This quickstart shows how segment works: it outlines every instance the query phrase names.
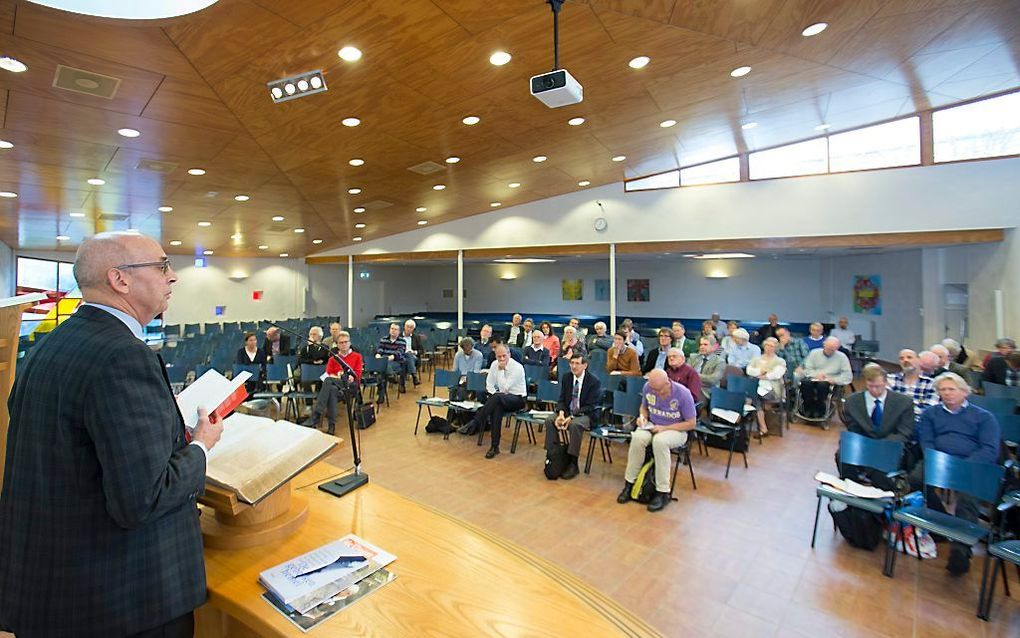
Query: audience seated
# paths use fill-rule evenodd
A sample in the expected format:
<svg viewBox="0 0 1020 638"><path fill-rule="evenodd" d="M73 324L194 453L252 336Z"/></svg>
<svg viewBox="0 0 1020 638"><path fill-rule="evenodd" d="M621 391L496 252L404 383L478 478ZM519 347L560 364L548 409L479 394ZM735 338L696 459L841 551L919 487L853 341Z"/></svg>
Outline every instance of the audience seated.
<svg viewBox="0 0 1020 638"><path fill-rule="evenodd" d="M623 321L620 328L625 331L625 338L626 344L636 352L639 360L640 361L644 354L644 345L637 331L634 329L632 320L628 318Z"/></svg>
<svg viewBox="0 0 1020 638"><path fill-rule="evenodd" d="M699 353L692 356L690 365L699 375L702 386L702 394L705 399L710 398L711 390L718 385L722 379L726 366L725 362L716 351L716 344L714 336L709 335L699 338Z"/></svg>
<svg viewBox="0 0 1020 638"><path fill-rule="evenodd" d="M759 379L758 392L750 398L753 404L757 409L756 414L759 432L763 437L768 434L764 410L762 409L763 401L780 401L784 398L783 385L786 369L786 362L776 354L778 346L778 340L772 336L763 341L762 346L763 351L759 356L753 357L746 367L747 376Z"/></svg>
<svg viewBox="0 0 1020 638"><path fill-rule="evenodd" d="M317 365L324 365L329 355L329 349L322 344L323 332L320 326L312 326L309 330L308 337L308 341L299 348L297 355L297 361L298 365L306 364Z"/></svg>
<svg viewBox="0 0 1020 638"><path fill-rule="evenodd" d="M551 361L555 361L559 355L560 345L559 339L554 333L550 322L546 321L540 322L540 330L543 336L543 347L549 351Z"/></svg>
<svg viewBox="0 0 1020 638"><path fill-rule="evenodd" d="M809 351L803 340L793 339L788 328L781 327L776 330L779 344L776 354L786 362L786 379L788 387L792 387L796 377L802 372L803 363L808 355Z"/></svg>
<svg viewBox="0 0 1020 638"><path fill-rule="evenodd" d="M544 337L540 331L533 331L530 335L532 342L523 352L523 365L530 365L541 366L547 370L551 364L549 351L543 347Z"/></svg>
<svg viewBox="0 0 1020 638"><path fill-rule="evenodd" d="M613 340L611 335L607 334L607 327L604 322L599 321L594 324L594 334L587 335L586 343L589 353L597 349L608 351L612 346Z"/></svg>
<svg viewBox="0 0 1020 638"><path fill-rule="evenodd" d="M484 359L482 372L486 373L488 369L496 360L496 354L495 350L496 346L501 344L506 345L502 338L497 336L490 340L491 346L488 354ZM523 365L523 350L513 347L508 346L510 349L510 355L513 360Z"/></svg>
<svg viewBox="0 0 1020 638"><path fill-rule="evenodd" d="M825 338L823 334L824 328L822 324L818 322L814 322L809 325L809 335L803 338L803 341L809 351L821 348L823 345Z"/></svg>
<svg viewBox="0 0 1020 638"><path fill-rule="evenodd" d="M459 343L460 350L454 355L453 369L458 375L460 384L466 383L468 373L473 372L481 372L484 358L480 350L474 348L474 340L470 337L463 337Z"/></svg>
<svg viewBox="0 0 1020 638"><path fill-rule="evenodd" d="M761 355L761 349L756 345L749 343L749 335L746 329L741 328L737 328L730 334L731 344L726 359L727 365L736 367L744 370L752 359Z"/></svg>
<svg viewBox="0 0 1020 638"><path fill-rule="evenodd" d="M576 317L571 317L568 321L567 326L573 327L576 333L577 337L583 341L583 333L581 327L580 320Z"/></svg>
<svg viewBox="0 0 1020 638"><path fill-rule="evenodd" d="M247 331L244 335L244 346L237 351L234 363L242 365L257 365L266 363L266 356L265 351L258 347L256 333Z"/></svg>
<svg viewBox="0 0 1020 638"><path fill-rule="evenodd" d="M339 333L342 331L342 325L338 322L332 322L329 327L330 332L330 336L323 340L323 345L335 352L337 349L337 341Z"/></svg>
<svg viewBox="0 0 1020 638"><path fill-rule="evenodd" d="M948 363L943 365L943 367L948 367L949 371L959 375L967 380L969 371L965 364L967 359L960 343L953 339L948 338L943 340L941 344L948 352ZM960 359L962 354L964 355L961 361ZM934 347L929 349L935 351Z"/></svg>
<svg viewBox="0 0 1020 638"><path fill-rule="evenodd" d="M524 347L530 346L532 342L531 335L535 330L535 326L533 318L527 318L523 321L524 343Z"/></svg>
<svg viewBox="0 0 1020 638"><path fill-rule="evenodd" d="M668 350L667 357L667 364L664 369L671 381L686 386L690 391L696 403L702 401L702 383L700 375L693 367L686 363L686 358L683 352L678 348L672 347Z"/></svg>
<svg viewBox="0 0 1020 638"><path fill-rule="evenodd" d="M968 402L970 387L964 379L952 373L945 373L934 380L935 387L942 403L927 408L922 414L917 426L918 437L923 452L933 449L971 461L994 464L999 461L1000 439L1000 427L991 413ZM979 504L973 497L957 490L954 494L955 506L955 516L967 521L977 523L979 514ZM954 575L966 573L970 566L971 548L963 544L953 543L946 568ZM941 512L946 511L939 494L932 488L925 494L927 506ZM918 464L910 475L911 487L919 490L923 485L923 464Z"/></svg>
<svg viewBox="0 0 1020 638"><path fill-rule="evenodd" d="M932 378L920 374L918 356L913 350L904 349L899 352L900 373L895 373L888 376L888 385L890 390L906 395L912 398L914 405L914 417L916 421L926 409L938 402Z"/></svg>
<svg viewBox="0 0 1020 638"><path fill-rule="evenodd" d="M738 321L732 320L726 322L726 333L719 341L721 350L725 353L724 356L729 353L734 344L733 335L736 330L740 329Z"/></svg>
<svg viewBox="0 0 1020 638"><path fill-rule="evenodd" d="M702 329L699 337L706 337L710 336L717 344L720 338L717 336L715 324L711 320L707 320L702 323Z"/></svg>
<svg viewBox="0 0 1020 638"><path fill-rule="evenodd" d="M614 346L608 351L605 369L608 373L616 375L637 376L641 376L641 370L639 365L637 352L626 344L627 333L625 328L621 328L614 336Z"/></svg>
<svg viewBox="0 0 1020 638"><path fill-rule="evenodd" d="M517 412L525 407L527 390L523 366L510 357L510 347L501 343L494 346L495 359L486 376L487 397L484 404L464 426L458 431L462 434L473 434L478 432L479 428L488 428L491 433L490 447L484 456L489 460L500 453L500 438L502 430L502 421L505 414Z"/></svg>
<svg viewBox="0 0 1020 638"><path fill-rule="evenodd" d="M560 394L555 414L545 420L545 449L551 451L559 440L560 432L566 431L569 463L560 478L567 480L574 478L579 473L578 462L580 447L586 432L598 423L598 419L602 395L602 384L596 376L587 374L588 362L585 354L577 352L570 359L570 373L562 375L559 380Z"/></svg>
<svg viewBox="0 0 1020 638"><path fill-rule="evenodd" d="M480 328L478 341L475 345L475 348L486 358L491 354L492 346L492 336L493 330L490 324L485 324Z"/></svg>
<svg viewBox="0 0 1020 638"><path fill-rule="evenodd" d="M843 351L848 354L852 349L853 344L856 342L856 335L848 326L849 321L847 316L841 316L838 320L837 326L830 331L829 336L838 338L842 345Z"/></svg>
<svg viewBox="0 0 1020 638"><path fill-rule="evenodd" d="M1010 338L1000 338L995 343L995 352L987 354L982 362L982 369L987 368L990 362L997 357L1004 357L1016 350L1016 345L1014 340Z"/></svg>
<svg viewBox="0 0 1020 638"><path fill-rule="evenodd" d="M1020 352L1012 351L1004 356L994 357L990 360L982 374L982 381L992 383L1014 387L1020 386Z"/></svg>
<svg viewBox="0 0 1020 638"><path fill-rule="evenodd" d="M290 336L282 332L279 328L274 326L266 329L266 337L263 343L262 350L266 354L267 362L272 363L275 356L290 356L293 352L290 341Z"/></svg>
<svg viewBox="0 0 1020 638"><path fill-rule="evenodd" d="M515 313L512 317L512 321L506 339L506 343L511 346L519 348L523 348L527 344L524 328L522 324L522 316Z"/></svg>
<svg viewBox="0 0 1020 638"><path fill-rule="evenodd" d="M937 358L937 363L936 370L938 370L938 374L945 372L952 371L956 372L950 368L951 359L947 348L939 342L929 347L928 351L932 352Z"/></svg>
<svg viewBox="0 0 1020 638"><path fill-rule="evenodd" d="M861 375L865 383L866 389L852 394L845 400L844 417L848 431L875 439L882 439L900 442L907 444L914 440L915 424L912 399L906 395L889 391L885 369L877 364L871 363L864 366Z"/></svg>
<svg viewBox="0 0 1020 638"><path fill-rule="evenodd" d="M693 339L686 336L686 329L682 322L678 321L674 321L671 328L672 346L681 349L685 357L689 357L698 351L698 346L697 339Z"/></svg>
<svg viewBox="0 0 1020 638"><path fill-rule="evenodd" d="M405 321L403 331L401 338L405 343L406 347L405 352L403 374L411 376L415 386L419 386L420 382L417 368L417 364L424 352L424 347L421 335L415 332L416 324L412 318Z"/></svg>
<svg viewBox="0 0 1020 638"><path fill-rule="evenodd" d="M658 343L657 347L650 349L644 358L641 370L642 374L646 375L653 369L659 368L664 369L667 364L667 355L669 350L672 346L672 334L670 330L663 328L659 330L657 335Z"/></svg>
<svg viewBox="0 0 1020 638"><path fill-rule="evenodd" d="M317 428L323 416L327 419L327 434L335 434L338 401L348 399L356 394L360 385L364 364L361 355L351 349L351 338L349 332L341 331L332 337L337 350L326 362L326 378L319 392L311 413L301 425ZM335 357L340 357L347 367L337 361ZM344 393L345 387L349 388L350 395Z"/></svg>
<svg viewBox="0 0 1020 638"><path fill-rule="evenodd" d="M398 374L398 381L401 393L406 391L405 375L407 371L406 364L406 341L400 337L400 325L394 322L389 325L389 334L381 338L376 351L376 358L384 358L389 360L388 372Z"/></svg>
<svg viewBox="0 0 1020 638"><path fill-rule="evenodd" d="M826 402L834 386L843 386L851 383L853 376L849 360L845 354L839 350L841 344L837 338L829 337L824 340L822 348L812 350L804 361L800 387L804 417L817 418L824 416L827 411Z"/></svg>
<svg viewBox="0 0 1020 638"><path fill-rule="evenodd" d="M722 340L729 335L728 325L721 321L719 313L713 313L710 319L713 328L716 341L721 344Z"/></svg>
<svg viewBox="0 0 1020 638"><path fill-rule="evenodd" d="M629 446L628 461L625 471L625 484L617 499L618 503L624 504L631 499L631 490L645 459L647 446L651 445L653 450L656 494L646 508L653 512L662 510L670 501L671 449L682 446L687 442L688 432L696 426L696 413L695 402L690 392L685 386L671 381L664 370L656 369L651 371L642 391L640 413L636 419Z"/></svg>
<svg viewBox="0 0 1020 638"><path fill-rule="evenodd" d="M560 344L559 358L572 359L574 354L582 354L587 355L587 350L583 340L582 340L575 327L569 325L564 328L564 335L563 340Z"/></svg>
<svg viewBox="0 0 1020 638"><path fill-rule="evenodd" d="M918 354L918 363L921 374L933 378L933 379L943 372L949 371L939 367L939 359L936 354L928 350L924 350Z"/></svg>
<svg viewBox="0 0 1020 638"><path fill-rule="evenodd" d="M758 330L758 342L759 344L770 338L778 338L777 332L779 328L777 315L773 313L768 316L768 323L760 328Z"/></svg>

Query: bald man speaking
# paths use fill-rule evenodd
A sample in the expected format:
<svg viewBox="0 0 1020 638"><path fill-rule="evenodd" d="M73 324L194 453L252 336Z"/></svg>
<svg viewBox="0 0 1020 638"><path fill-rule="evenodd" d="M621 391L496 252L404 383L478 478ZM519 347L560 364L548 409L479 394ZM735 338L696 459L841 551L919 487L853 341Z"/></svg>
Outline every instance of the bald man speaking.
<svg viewBox="0 0 1020 638"><path fill-rule="evenodd" d="M81 243L73 269L85 303L32 350L22 364L9 400L10 422L3 489L0 493L0 625L22 638L58 636L193 636L193 610L206 601L206 583L196 499L203 490L208 452L220 438L223 425L211 423L203 411L196 430L189 437L160 359L143 342L143 326L167 309L176 275L158 241L136 233L101 233Z"/></svg>

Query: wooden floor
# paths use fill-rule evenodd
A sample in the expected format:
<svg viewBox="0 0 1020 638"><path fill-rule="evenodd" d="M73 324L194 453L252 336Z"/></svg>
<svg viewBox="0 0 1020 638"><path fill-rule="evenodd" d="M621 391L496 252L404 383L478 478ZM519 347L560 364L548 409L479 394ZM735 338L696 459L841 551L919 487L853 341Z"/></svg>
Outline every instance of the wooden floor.
<svg viewBox="0 0 1020 638"><path fill-rule="evenodd" d="M501 455L486 461L474 438L453 434L447 442L439 435L413 434L416 409L413 399L432 389L430 382L380 412L377 424L363 433L363 466L371 481L500 534L578 574L637 613L668 636L849 636L940 637L1020 636L1020 586L1011 572L1015 599L1006 598L998 587L992 622L985 623L974 617L984 553L978 552L966 577L952 578L944 568L949 548L939 545L940 558L922 563L900 555L894 580L881 575L882 553L852 549L836 534L824 509L816 549L809 548L815 503L813 474L820 469L833 470L833 452L840 432L795 424L784 438L769 437L761 447L754 442L747 471L736 458L729 480L724 480L725 454L715 449L709 459L693 454L698 491L692 491L686 468L680 468L675 501L660 513L649 513L639 504L618 505L614 499L622 486L626 449L617 444L612 466L596 457L591 473L569 481L547 481L542 474L544 451L523 439L515 455L509 454L510 434L505 431ZM350 450L345 444L330 460L338 465L350 466Z"/></svg>

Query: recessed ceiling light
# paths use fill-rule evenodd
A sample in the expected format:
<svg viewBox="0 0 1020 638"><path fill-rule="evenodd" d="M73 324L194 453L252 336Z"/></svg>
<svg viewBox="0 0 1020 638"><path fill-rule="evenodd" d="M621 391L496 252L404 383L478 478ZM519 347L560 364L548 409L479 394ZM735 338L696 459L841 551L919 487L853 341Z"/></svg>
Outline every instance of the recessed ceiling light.
<svg viewBox="0 0 1020 638"><path fill-rule="evenodd" d="M503 51L497 51L490 55L489 59L490 63L496 66L502 66L508 63L512 58L511 54L507 52Z"/></svg>
<svg viewBox="0 0 1020 638"><path fill-rule="evenodd" d="M14 192L6 191L0 191L0 198L17 198L18 194Z"/></svg>
<svg viewBox="0 0 1020 638"><path fill-rule="evenodd" d="M639 69L643 68L649 64L650 60L649 56L639 56L630 60L628 64L631 68L635 69Z"/></svg>
<svg viewBox="0 0 1020 638"><path fill-rule="evenodd" d="M517 188L521 186L521 183L517 182L512 182L508 184L508 187L514 189L512 188Z"/></svg>
<svg viewBox="0 0 1020 638"><path fill-rule="evenodd" d="M585 122L585 118L581 117L575 117L568 120L568 125L575 126L579 126Z"/></svg>
<svg viewBox="0 0 1020 638"><path fill-rule="evenodd" d="M832 126L830 125L825 123L817 125L817 126L813 128L817 131L823 131L827 130Z"/></svg>
<svg viewBox="0 0 1020 638"><path fill-rule="evenodd" d="M358 213L363 213L367 210L366 209L365 207L357 207L353 209L353 212Z"/></svg>
<svg viewBox="0 0 1020 638"><path fill-rule="evenodd" d="M363 189L354 187L355 188L348 188L347 192L352 195L357 195L361 193Z"/></svg>
<svg viewBox="0 0 1020 638"><path fill-rule="evenodd" d="M301 234L305 232L305 229L300 227L292 229L294 230L292 231L297 234Z"/></svg>
<svg viewBox="0 0 1020 638"><path fill-rule="evenodd" d="M490 207L497 208L495 207L499 207L502 205L501 202L497 201L493 201L495 202L490 202Z"/></svg>
<svg viewBox="0 0 1020 638"><path fill-rule="evenodd" d="M755 128L758 124L755 122L747 122L741 125L742 130L749 130Z"/></svg>
<svg viewBox="0 0 1020 638"><path fill-rule="evenodd" d="M321 77L317 75L310 77L309 83L313 89L318 89L322 87L323 81Z"/></svg>
<svg viewBox="0 0 1020 638"><path fill-rule="evenodd" d="M591 182L588 180L583 180L578 182L578 186L583 187L589 186Z"/></svg>
<svg viewBox="0 0 1020 638"><path fill-rule="evenodd" d="M355 127L361 124L361 120L355 117L348 117L341 120L341 125L348 127Z"/></svg>
<svg viewBox="0 0 1020 638"><path fill-rule="evenodd" d="M734 69L730 72L731 77L737 78L742 77L748 74L751 70L751 66L741 66Z"/></svg>
<svg viewBox="0 0 1020 638"><path fill-rule="evenodd" d="M270 218L275 222L281 222L285 220L285 217L281 215L277 215Z"/></svg>
<svg viewBox="0 0 1020 638"><path fill-rule="evenodd" d="M271 93L274 98L278 100L283 97L283 91L279 86L271 88Z"/></svg>
<svg viewBox="0 0 1020 638"><path fill-rule="evenodd" d="M621 162L627 159L625 155L616 155L618 156L614 156L610 159L614 162Z"/></svg>
<svg viewBox="0 0 1020 638"><path fill-rule="evenodd" d="M366 227L366 224L364 223L357 223L353 226L357 229L362 229Z"/></svg>
<svg viewBox="0 0 1020 638"><path fill-rule="evenodd" d="M88 180L87 178L87 183L91 185L98 186L104 185L106 183L104 179L98 178L89 178Z"/></svg>
<svg viewBox="0 0 1020 638"><path fill-rule="evenodd" d="M20 73L27 70L27 66L19 60L6 56L0 57L0 69L16 73Z"/></svg>
<svg viewBox="0 0 1020 638"><path fill-rule="evenodd" d="M139 137L141 133L138 130L130 128L122 128L117 131L119 135L129 138L134 138Z"/></svg>
<svg viewBox="0 0 1020 638"><path fill-rule="evenodd" d="M233 240L237 241L242 239L242 235L239 233L235 233L230 236L230 239Z"/></svg>
<svg viewBox="0 0 1020 638"><path fill-rule="evenodd" d="M474 115L463 118L462 122L466 125L475 125L480 122L480 118Z"/></svg>
<svg viewBox="0 0 1020 638"><path fill-rule="evenodd" d="M294 95L296 91L296 86L292 83L288 83L284 85L284 90L287 95Z"/></svg>
<svg viewBox="0 0 1020 638"><path fill-rule="evenodd" d="M450 156L445 159L445 162L449 164L453 164L457 163L461 161L459 157L455 156Z"/></svg>
<svg viewBox="0 0 1020 638"><path fill-rule="evenodd" d="M541 155L539 155L532 158L532 161L538 163L544 162L548 159L547 156Z"/></svg>
<svg viewBox="0 0 1020 638"><path fill-rule="evenodd" d="M70 240L70 236L64 235L57 235L56 238L57 241L66 241Z"/></svg>
<svg viewBox="0 0 1020 638"><path fill-rule="evenodd" d="M299 90L303 92L308 90L309 84L307 80L302 78L298 81L297 86Z"/></svg>
<svg viewBox="0 0 1020 638"><path fill-rule="evenodd" d="M358 158L353 158L348 161L349 165L357 167L357 166L361 166L365 164L365 160Z"/></svg>
<svg viewBox="0 0 1020 638"><path fill-rule="evenodd" d="M417 223L417 225L422 226L427 225L429 221L425 220L419 220Z"/></svg>
<svg viewBox="0 0 1020 638"><path fill-rule="evenodd" d="M83 218L86 216L84 212L72 212L68 214L70 215L69 216L73 218Z"/></svg>
<svg viewBox="0 0 1020 638"><path fill-rule="evenodd" d="M358 60L362 57L362 53L358 48L351 46L343 46L338 52L338 57L348 62L353 62Z"/></svg>
<svg viewBox="0 0 1020 638"><path fill-rule="evenodd" d="M703 260L720 259L731 259L752 258L756 257L752 254L738 252L733 253L718 253L712 254L710 253L694 255L690 255L691 258Z"/></svg>
<svg viewBox="0 0 1020 638"><path fill-rule="evenodd" d="M432 189L438 191L444 190L447 187L443 184L436 184L434 185L433 185Z"/></svg>
<svg viewBox="0 0 1020 638"><path fill-rule="evenodd" d="M187 171L190 175L197 176L201 176L206 174L206 170L199 168L192 168Z"/></svg>
<svg viewBox="0 0 1020 638"><path fill-rule="evenodd" d="M669 128L675 126L677 123L677 121L672 119L668 119L660 122L659 126L662 128Z"/></svg>
<svg viewBox="0 0 1020 638"><path fill-rule="evenodd" d="M317 245L323 243L323 239L319 238L317 238L312 240L312 243Z"/></svg>
<svg viewBox="0 0 1020 638"><path fill-rule="evenodd" d="M174 210L172 206L161 206L156 209L160 212L167 213L171 212Z"/></svg>
<svg viewBox="0 0 1020 638"><path fill-rule="evenodd" d="M240 202L245 202L250 200L250 196L249 196L245 194L237 194L239 195L235 195L234 200Z"/></svg>
<svg viewBox="0 0 1020 638"><path fill-rule="evenodd" d="M363 238L360 236L356 236L352 238L352 240L358 242L362 241Z"/></svg>
<svg viewBox="0 0 1020 638"><path fill-rule="evenodd" d="M289 253L283 252L285 253L281 253L278 255L282 258L286 258L289 257Z"/></svg>
<svg viewBox="0 0 1020 638"><path fill-rule="evenodd" d="M196 224L200 227L209 227L212 225L210 221L200 221Z"/></svg>
<svg viewBox="0 0 1020 638"><path fill-rule="evenodd" d="M260 250L266 250L270 247L267 245L259 245L258 248Z"/></svg>
<svg viewBox="0 0 1020 638"><path fill-rule="evenodd" d="M169 242L171 246L178 246L182 245L182 241L180 240L172 240Z"/></svg>
<svg viewBox="0 0 1020 638"><path fill-rule="evenodd" d="M420 206L416 208L415 211L420 213L425 212L429 209L426 208L428 207Z"/></svg>
<svg viewBox="0 0 1020 638"><path fill-rule="evenodd" d="M203 253L205 255L213 255L215 251L211 250L204 250Z"/></svg>
<svg viewBox="0 0 1020 638"><path fill-rule="evenodd" d="M14 144L11 142L4 140L0 140L0 149L9 149L14 148Z"/></svg>
<svg viewBox="0 0 1020 638"><path fill-rule="evenodd" d="M802 32L802 36L809 37L819 34L827 28L828 24L824 22L820 22L807 26Z"/></svg>

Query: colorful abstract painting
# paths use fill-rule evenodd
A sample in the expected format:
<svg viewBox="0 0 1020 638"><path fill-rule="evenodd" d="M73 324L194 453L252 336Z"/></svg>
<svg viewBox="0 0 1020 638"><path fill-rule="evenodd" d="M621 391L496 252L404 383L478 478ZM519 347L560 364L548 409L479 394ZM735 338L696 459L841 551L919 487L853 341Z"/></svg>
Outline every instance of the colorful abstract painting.
<svg viewBox="0 0 1020 638"><path fill-rule="evenodd" d="M627 300L630 302L650 302L650 279L627 279Z"/></svg>
<svg viewBox="0 0 1020 638"><path fill-rule="evenodd" d="M855 313L881 315L882 311L881 286L881 275L856 275L854 279L853 292L853 308Z"/></svg>
<svg viewBox="0 0 1020 638"><path fill-rule="evenodd" d="M583 279L562 279L562 300L567 301L578 301L583 299Z"/></svg>
<svg viewBox="0 0 1020 638"><path fill-rule="evenodd" d="M609 279L594 279L595 297L595 301L609 301L610 297L610 292Z"/></svg>

